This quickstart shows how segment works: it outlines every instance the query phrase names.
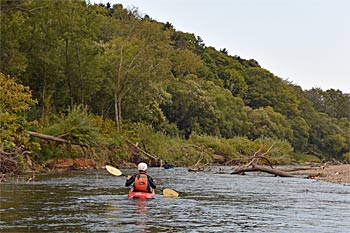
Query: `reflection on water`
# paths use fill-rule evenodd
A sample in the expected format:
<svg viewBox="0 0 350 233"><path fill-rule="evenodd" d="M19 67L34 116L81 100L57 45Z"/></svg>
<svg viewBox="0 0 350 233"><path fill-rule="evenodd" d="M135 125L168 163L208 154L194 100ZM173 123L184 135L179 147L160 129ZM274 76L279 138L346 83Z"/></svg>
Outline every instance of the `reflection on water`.
<svg viewBox="0 0 350 233"><path fill-rule="evenodd" d="M37 175L34 182L17 182L1 184L0 209L0 232L258 232L347 232L350 227L350 186L297 178L283 178L273 177L257 173L244 176L235 176L223 174L203 173L188 173L184 168L178 168L172 171L166 171L156 168L151 168L150 173L157 183L159 187L176 189L180 194L180 199L164 198L159 190L155 199L148 200L127 198L128 188L124 188L125 178L112 176L103 170L97 171L77 171L65 174L53 174ZM124 170L126 174L136 172L131 170Z"/></svg>
<svg viewBox="0 0 350 233"><path fill-rule="evenodd" d="M148 211L147 208L147 204L148 200L144 199L133 199L134 202L136 207L136 214L140 216L147 216Z"/></svg>

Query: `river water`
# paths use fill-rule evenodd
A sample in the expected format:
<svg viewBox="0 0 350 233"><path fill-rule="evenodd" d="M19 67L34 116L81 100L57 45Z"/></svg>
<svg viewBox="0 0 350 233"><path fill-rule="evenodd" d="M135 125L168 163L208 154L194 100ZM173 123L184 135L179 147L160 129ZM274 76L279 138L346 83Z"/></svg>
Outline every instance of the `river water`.
<svg viewBox="0 0 350 233"><path fill-rule="evenodd" d="M252 173L245 176L213 173L219 168L215 167L212 172L203 172L195 173L189 172L184 168L177 168L171 171L163 170L159 168L150 168L149 173L157 183L159 188L155 199L147 200L127 199L128 188L124 187L125 177L116 177L109 174L104 170L74 171L57 174L46 174L36 175L34 181L11 180L6 183L0 184L1 192L0 201L0 232L137 232L318 232L350 232L350 186L300 178L282 178L256 173ZM162 197L161 188L170 188L179 192L180 197L176 199ZM125 169L124 174L130 174L137 171Z"/></svg>

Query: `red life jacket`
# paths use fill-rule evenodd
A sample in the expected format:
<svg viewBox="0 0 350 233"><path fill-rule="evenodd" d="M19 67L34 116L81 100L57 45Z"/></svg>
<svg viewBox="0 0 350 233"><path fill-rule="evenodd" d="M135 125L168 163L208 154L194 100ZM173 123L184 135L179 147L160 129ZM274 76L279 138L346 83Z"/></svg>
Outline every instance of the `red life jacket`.
<svg viewBox="0 0 350 233"><path fill-rule="evenodd" d="M136 191L140 191L147 192L148 190L148 178L146 174L140 174L136 176L134 183L134 190Z"/></svg>

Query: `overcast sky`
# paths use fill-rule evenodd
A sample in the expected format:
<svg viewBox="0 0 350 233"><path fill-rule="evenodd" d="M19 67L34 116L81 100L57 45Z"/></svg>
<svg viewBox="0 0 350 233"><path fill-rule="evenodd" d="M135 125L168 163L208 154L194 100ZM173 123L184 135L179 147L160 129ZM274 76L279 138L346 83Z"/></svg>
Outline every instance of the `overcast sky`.
<svg viewBox="0 0 350 233"><path fill-rule="evenodd" d="M245 59L256 59L260 65L279 77L300 86L305 90L317 87L326 90L331 88L340 90L346 93L350 93L350 0L108 0L112 5L119 2L125 7L137 7L141 13L147 14L152 18L161 22L170 22L176 30L193 33L202 38L206 46L212 46L218 49L227 48L229 55L237 55ZM96 3L107 3L107 0L90 0Z"/></svg>

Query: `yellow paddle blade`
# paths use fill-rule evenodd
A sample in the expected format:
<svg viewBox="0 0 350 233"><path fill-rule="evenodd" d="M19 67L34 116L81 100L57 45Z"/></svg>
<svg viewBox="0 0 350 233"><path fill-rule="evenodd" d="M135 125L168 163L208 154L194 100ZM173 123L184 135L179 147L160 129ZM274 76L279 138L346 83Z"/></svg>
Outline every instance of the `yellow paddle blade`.
<svg viewBox="0 0 350 233"><path fill-rule="evenodd" d="M167 188L163 189L163 195L166 197L170 197L177 198L179 195L177 192L171 189Z"/></svg>
<svg viewBox="0 0 350 233"><path fill-rule="evenodd" d="M122 174L122 172L118 169L112 166L108 165L106 165L106 168L108 172L116 176L121 176Z"/></svg>

